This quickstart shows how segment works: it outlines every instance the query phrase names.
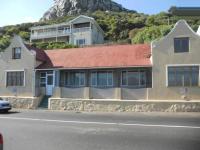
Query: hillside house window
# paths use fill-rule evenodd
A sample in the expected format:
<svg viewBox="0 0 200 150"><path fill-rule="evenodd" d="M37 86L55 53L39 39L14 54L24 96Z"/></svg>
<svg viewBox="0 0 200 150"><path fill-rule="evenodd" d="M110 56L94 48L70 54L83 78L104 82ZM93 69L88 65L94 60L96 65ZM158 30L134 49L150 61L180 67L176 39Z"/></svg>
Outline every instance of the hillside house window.
<svg viewBox="0 0 200 150"><path fill-rule="evenodd" d="M65 75L65 86L80 87L85 86L85 73L83 72L66 72Z"/></svg>
<svg viewBox="0 0 200 150"><path fill-rule="evenodd" d="M135 88L144 87L146 86L146 72L141 70L136 70L134 71L122 71L121 76L121 82L122 86L135 87Z"/></svg>
<svg viewBox="0 0 200 150"><path fill-rule="evenodd" d="M7 72L7 74L6 78L7 78L6 82L6 86L24 86L24 71L17 71L15 72Z"/></svg>
<svg viewBox="0 0 200 150"><path fill-rule="evenodd" d="M17 48L13 48L12 57L14 59L21 59L21 48L19 47L15 47Z"/></svg>
<svg viewBox="0 0 200 150"><path fill-rule="evenodd" d="M174 38L174 52L177 53L189 52L189 38L187 37L183 37L181 38Z"/></svg>
<svg viewBox="0 0 200 150"><path fill-rule="evenodd" d="M96 72L92 72L91 75L91 86L96 87L109 87L113 86L113 72L111 71L98 71Z"/></svg>
<svg viewBox="0 0 200 150"><path fill-rule="evenodd" d="M178 86L182 87L189 86L198 86L199 82L199 67L197 66L183 66L179 67L168 67L168 84L169 88L171 86Z"/></svg>
<svg viewBox="0 0 200 150"><path fill-rule="evenodd" d="M84 39L80 39L76 40L76 45L81 46L87 45L86 44L86 40Z"/></svg>

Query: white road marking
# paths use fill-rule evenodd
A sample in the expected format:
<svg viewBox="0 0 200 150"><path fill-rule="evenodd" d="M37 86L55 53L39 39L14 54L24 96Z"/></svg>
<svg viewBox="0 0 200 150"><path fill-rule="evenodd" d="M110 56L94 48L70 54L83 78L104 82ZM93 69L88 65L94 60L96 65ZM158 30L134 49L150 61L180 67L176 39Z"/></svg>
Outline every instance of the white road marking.
<svg viewBox="0 0 200 150"><path fill-rule="evenodd" d="M126 126L130 126L147 127L154 127L171 128L179 128L196 129L200 129L200 126L189 126L173 125L157 124L141 124L125 123L108 122L92 122L76 121L59 120L42 119L32 118L10 117L0 117L0 119L17 120L33 121L50 122L61 123L65 123L82 124L86 124L103 125L111 125Z"/></svg>

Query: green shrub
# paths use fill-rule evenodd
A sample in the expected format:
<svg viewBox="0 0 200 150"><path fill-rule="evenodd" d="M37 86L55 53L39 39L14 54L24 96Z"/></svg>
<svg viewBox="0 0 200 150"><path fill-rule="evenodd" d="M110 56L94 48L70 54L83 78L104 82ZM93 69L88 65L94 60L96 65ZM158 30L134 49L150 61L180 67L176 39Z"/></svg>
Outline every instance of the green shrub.
<svg viewBox="0 0 200 150"><path fill-rule="evenodd" d="M73 48L77 48L77 46L63 42L36 42L38 43L34 43L33 46L38 48L41 49L45 50L50 49L62 49Z"/></svg>
<svg viewBox="0 0 200 150"><path fill-rule="evenodd" d="M158 26L146 27L141 31L137 32L137 33L132 39L132 43L149 43L154 40L158 39L164 36L169 33L172 27L173 26L161 25L163 26Z"/></svg>

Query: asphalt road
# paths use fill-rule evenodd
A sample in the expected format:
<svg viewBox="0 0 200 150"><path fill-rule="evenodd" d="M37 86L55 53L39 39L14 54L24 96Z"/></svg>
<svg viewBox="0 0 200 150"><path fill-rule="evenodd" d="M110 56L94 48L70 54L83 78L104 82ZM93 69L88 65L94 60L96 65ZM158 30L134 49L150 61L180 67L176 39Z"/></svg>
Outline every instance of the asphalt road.
<svg viewBox="0 0 200 150"><path fill-rule="evenodd" d="M77 113L55 112L39 110L35 111L22 111L12 112L8 114L0 114L0 132L2 132L4 136L4 150L200 150L200 113L155 113Z"/></svg>

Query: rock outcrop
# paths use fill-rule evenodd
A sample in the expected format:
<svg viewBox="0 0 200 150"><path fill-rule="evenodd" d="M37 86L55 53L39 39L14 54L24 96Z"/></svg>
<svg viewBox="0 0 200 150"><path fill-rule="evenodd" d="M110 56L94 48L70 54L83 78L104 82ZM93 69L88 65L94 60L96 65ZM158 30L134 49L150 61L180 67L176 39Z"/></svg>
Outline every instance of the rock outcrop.
<svg viewBox="0 0 200 150"><path fill-rule="evenodd" d="M41 19L42 20L48 20L53 19L67 15L74 15L89 12L93 12L98 10L105 11L117 11L115 12L124 11L129 11L126 9L121 5L111 0L53 0L55 1L54 6L49 9L43 16Z"/></svg>

